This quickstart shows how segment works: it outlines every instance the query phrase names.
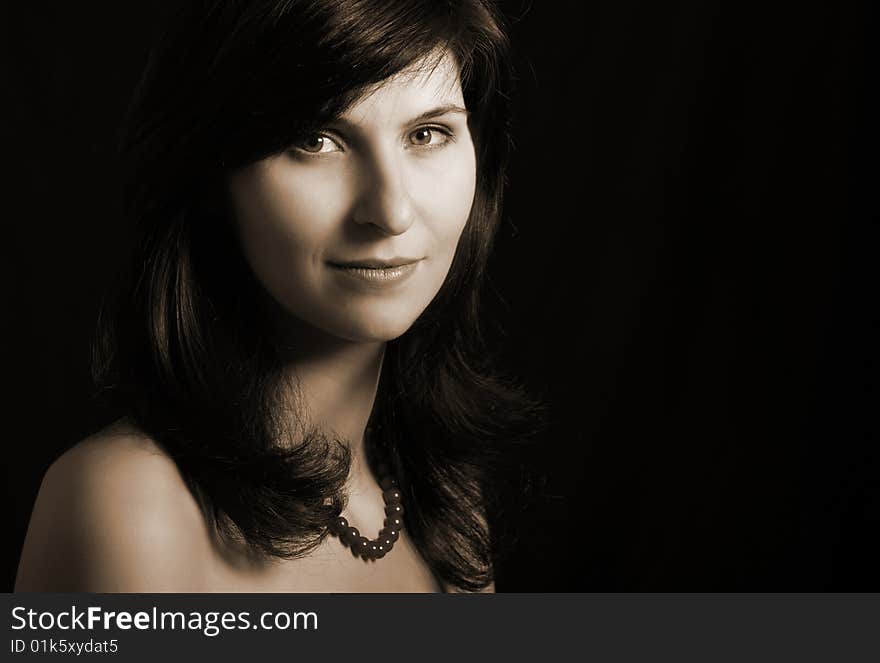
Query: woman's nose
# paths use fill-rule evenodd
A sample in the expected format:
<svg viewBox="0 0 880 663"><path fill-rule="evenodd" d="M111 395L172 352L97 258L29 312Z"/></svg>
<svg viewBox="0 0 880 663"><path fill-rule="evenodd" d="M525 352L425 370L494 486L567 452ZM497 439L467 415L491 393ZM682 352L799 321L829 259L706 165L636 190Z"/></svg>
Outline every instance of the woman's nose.
<svg viewBox="0 0 880 663"><path fill-rule="evenodd" d="M354 211L354 221L363 225L373 225L388 235L398 235L404 233L414 222L414 206L403 168L393 158L375 159L366 169L366 175L363 179L360 197Z"/></svg>

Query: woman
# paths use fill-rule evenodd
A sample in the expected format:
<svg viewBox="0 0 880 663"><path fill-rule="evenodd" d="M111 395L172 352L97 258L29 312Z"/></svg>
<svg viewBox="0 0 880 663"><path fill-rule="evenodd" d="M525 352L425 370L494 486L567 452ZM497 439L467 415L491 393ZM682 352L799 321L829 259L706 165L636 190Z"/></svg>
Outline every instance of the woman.
<svg viewBox="0 0 880 663"><path fill-rule="evenodd" d="M505 38L489 5L481 0L383 2L362 0L193 2L152 56L127 124L123 145L127 169L126 210L138 227L130 269L100 326L94 366L101 392L123 418L65 453L48 471L34 509L15 586L18 591L491 591L498 536L492 527L504 494L497 486L513 446L533 422L535 407L517 388L492 372L477 329L479 287L499 215L507 146L505 102L509 85Z"/></svg>

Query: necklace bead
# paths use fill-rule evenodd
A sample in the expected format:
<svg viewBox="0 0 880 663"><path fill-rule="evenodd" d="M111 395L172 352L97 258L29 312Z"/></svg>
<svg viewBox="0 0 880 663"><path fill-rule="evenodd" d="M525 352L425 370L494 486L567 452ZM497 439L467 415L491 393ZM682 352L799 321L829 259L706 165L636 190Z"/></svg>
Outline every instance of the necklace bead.
<svg viewBox="0 0 880 663"><path fill-rule="evenodd" d="M383 491L383 498L386 504L397 503L402 503L402 496L400 492L397 488L391 488Z"/></svg>
<svg viewBox="0 0 880 663"><path fill-rule="evenodd" d="M404 510L402 505L398 503L390 503L385 508L385 512L387 516L395 516L399 518L402 518Z"/></svg>
<svg viewBox="0 0 880 663"><path fill-rule="evenodd" d="M351 545L352 550L357 554L363 556L369 553L371 543L370 540L363 536L359 536Z"/></svg>
<svg viewBox="0 0 880 663"><path fill-rule="evenodd" d="M357 541L360 537L360 533L357 528L351 527L343 529L340 538L346 545L350 545Z"/></svg>
<svg viewBox="0 0 880 663"><path fill-rule="evenodd" d="M402 529L403 523L402 518L395 516L390 516L384 519L384 527L393 529L398 530Z"/></svg>

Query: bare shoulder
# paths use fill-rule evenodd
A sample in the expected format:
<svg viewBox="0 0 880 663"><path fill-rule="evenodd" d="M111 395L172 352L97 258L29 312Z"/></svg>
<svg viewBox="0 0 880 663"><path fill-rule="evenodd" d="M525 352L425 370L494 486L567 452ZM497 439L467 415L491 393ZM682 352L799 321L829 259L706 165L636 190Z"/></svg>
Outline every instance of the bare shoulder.
<svg viewBox="0 0 880 663"><path fill-rule="evenodd" d="M208 536L201 513L172 460L153 440L127 422L120 421L77 444L54 463L45 475L34 507L19 566L15 591L78 591L111 592L198 591L200 562L208 549Z"/></svg>

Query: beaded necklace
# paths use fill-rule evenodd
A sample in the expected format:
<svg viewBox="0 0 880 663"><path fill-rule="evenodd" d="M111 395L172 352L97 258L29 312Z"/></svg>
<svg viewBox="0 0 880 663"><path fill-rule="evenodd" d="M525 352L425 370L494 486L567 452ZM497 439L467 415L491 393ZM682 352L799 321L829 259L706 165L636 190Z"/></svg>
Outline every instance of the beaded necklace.
<svg viewBox="0 0 880 663"><path fill-rule="evenodd" d="M391 476L385 442L381 439L376 442L374 449L379 461L377 471L380 476L380 486L383 491L383 499L385 506L385 517L383 526L376 539L370 539L364 536L341 515L335 518L329 527L329 532L335 536L355 554L366 561L380 559L388 553L399 538L403 525L404 508L402 502L402 496L395 479ZM372 436L373 426L368 424L365 433L368 438Z"/></svg>
<svg viewBox="0 0 880 663"><path fill-rule="evenodd" d="M382 488L386 514L384 525L377 538L371 540L361 535L358 529L350 525L347 519L341 516L334 519L329 529L331 534L338 537L340 541L351 549L354 554L365 560L380 559L388 553L398 539L403 525L403 512L402 498L395 479L386 476L379 482Z"/></svg>

